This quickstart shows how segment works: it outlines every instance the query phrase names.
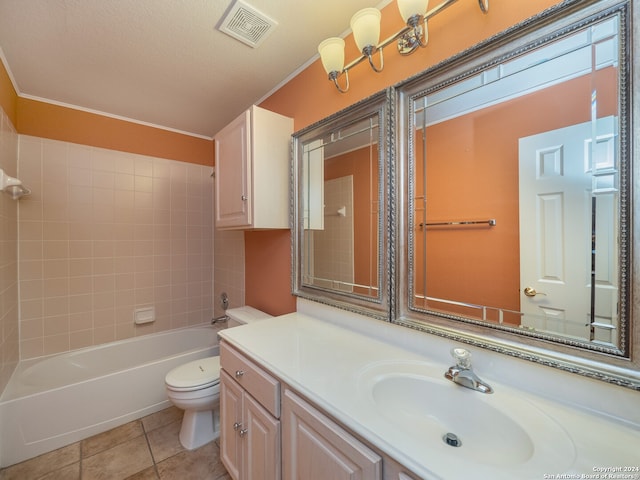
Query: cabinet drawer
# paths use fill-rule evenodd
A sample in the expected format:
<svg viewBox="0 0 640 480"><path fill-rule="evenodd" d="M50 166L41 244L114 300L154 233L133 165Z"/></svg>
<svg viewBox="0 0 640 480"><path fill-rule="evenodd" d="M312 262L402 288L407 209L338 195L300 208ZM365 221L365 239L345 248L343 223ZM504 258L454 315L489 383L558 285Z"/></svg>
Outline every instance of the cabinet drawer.
<svg viewBox="0 0 640 480"><path fill-rule="evenodd" d="M276 418L280 418L280 383L274 378L239 352L224 342L221 342L220 354L221 362L221 367L267 410Z"/></svg>

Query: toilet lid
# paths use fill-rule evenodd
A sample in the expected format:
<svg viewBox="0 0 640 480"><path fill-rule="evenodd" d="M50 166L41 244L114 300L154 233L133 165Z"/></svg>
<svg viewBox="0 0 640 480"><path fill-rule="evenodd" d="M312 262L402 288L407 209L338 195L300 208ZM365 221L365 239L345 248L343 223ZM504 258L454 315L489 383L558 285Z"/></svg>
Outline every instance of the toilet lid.
<svg viewBox="0 0 640 480"><path fill-rule="evenodd" d="M168 386L176 388L192 388L210 384L214 384L219 382L220 372L220 361L219 356L213 356L189 362L173 369L165 376L165 381Z"/></svg>

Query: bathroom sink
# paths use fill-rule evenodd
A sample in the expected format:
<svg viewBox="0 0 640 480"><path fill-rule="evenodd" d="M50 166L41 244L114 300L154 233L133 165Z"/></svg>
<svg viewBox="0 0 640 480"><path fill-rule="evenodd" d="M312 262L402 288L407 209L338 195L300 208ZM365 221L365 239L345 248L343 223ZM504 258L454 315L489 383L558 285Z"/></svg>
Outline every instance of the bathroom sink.
<svg viewBox="0 0 640 480"><path fill-rule="evenodd" d="M563 471L573 463L575 456L574 444L563 428L535 405L507 388L494 385L494 394L485 394L457 385L443 377L443 368L424 363L379 364L362 372L359 385L369 404L391 435L395 434L414 449L432 452L445 463L468 463L486 468L523 470Z"/></svg>

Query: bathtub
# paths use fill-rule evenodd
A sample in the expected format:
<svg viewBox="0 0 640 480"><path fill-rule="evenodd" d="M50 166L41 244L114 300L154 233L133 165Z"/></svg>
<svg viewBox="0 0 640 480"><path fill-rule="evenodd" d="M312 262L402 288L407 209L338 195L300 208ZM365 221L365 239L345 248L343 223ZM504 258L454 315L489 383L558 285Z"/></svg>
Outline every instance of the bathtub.
<svg viewBox="0 0 640 480"><path fill-rule="evenodd" d="M200 326L147 335L52 356L19 362L0 400L0 466L5 467L72 443L160 410L171 405L165 393L164 378L169 370L188 361L218 354L217 328L208 326Z"/></svg>

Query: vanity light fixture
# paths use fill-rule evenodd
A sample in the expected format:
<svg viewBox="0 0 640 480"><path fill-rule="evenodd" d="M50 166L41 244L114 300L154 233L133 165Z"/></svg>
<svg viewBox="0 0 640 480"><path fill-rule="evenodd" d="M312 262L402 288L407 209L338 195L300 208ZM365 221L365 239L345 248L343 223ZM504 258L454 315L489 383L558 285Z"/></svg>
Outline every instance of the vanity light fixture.
<svg viewBox="0 0 640 480"><path fill-rule="evenodd" d="M322 63L329 79L342 94L349 90L349 82L348 71L366 58L374 72L381 72L384 66L383 49L392 42L397 41L397 49L402 56L412 54L418 47L425 48L428 42L427 20L438 14L459 0L447 0L427 12L429 0L397 0L398 8L406 26L379 44L381 12L375 8L366 8L353 15L350 24L356 44L360 52L361 56L344 66L344 42L343 38L333 37L325 40L317 47ZM489 7L489 0L477 0L482 13L488 13ZM372 56L379 51L379 66L375 65ZM344 87L339 84L338 79L343 73L345 77Z"/></svg>
<svg viewBox="0 0 640 480"><path fill-rule="evenodd" d="M363 55L367 57L372 68L376 72L382 71L383 67L383 62L382 49L377 48L380 35L380 30L381 12L375 8L366 8L357 12L351 19L350 24L356 44ZM380 66L376 67L372 60L372 55L377 49L380 53Z"/></svg>

